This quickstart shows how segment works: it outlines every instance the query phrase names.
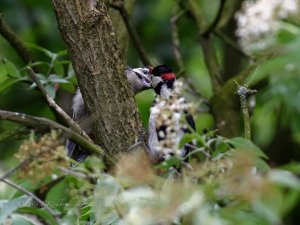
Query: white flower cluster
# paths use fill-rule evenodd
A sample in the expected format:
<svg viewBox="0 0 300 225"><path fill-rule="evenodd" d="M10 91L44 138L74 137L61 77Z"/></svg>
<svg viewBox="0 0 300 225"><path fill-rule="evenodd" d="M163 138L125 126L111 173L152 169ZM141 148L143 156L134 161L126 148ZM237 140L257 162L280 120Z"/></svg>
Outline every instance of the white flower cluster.
<svg viewBox="0 0 300 225"><path fill-rule="evenodd" d="M151 114L156 122L156 128L158 132L158 136L159 140L156 147L158 151L162 154L165 159L172 155L177 156L181 156L182 152L178 145L184 133L182 129L187 128L186 122L184 118L186 112L190 111L191 105L186 103L185 99L179 95L182 83L177 81L174 84L174 90L170 93L168 98L161 96L157 96L155 100L155 105L151 109Z"/></svg>
<svg viewBox="0 0 300 225"><path fill-rule="evenodd" d="M269 46L272 42L276 33L280 27L280 20L299 13L299 0L245 0L242 5L242 10L236 14L237 26L236 34L239 38L239 44L243 47L245 51L258 50L263 49Z"/></svg>

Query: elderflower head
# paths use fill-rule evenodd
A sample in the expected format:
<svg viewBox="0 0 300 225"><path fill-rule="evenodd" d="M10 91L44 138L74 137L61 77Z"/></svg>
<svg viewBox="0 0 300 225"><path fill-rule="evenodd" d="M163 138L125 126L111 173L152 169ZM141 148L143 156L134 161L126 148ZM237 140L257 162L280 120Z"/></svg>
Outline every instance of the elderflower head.
<svg viewBox="0 0 300 225"><path fill-rule="evenodd" d="M255 1L251 0L247 0L243 2L241 11L236 14L237 26L236 35L238 36L240 45L247 51L256 50L260 50L270 46L274 39L275 34L280 28L280 20L294 15L298 13L299 7L299 0L257 0Z"/></svg>
<svg viewBox="0 0 300 225"><path fill-rule="evenodd" d="M157 149L163 156L166 159L173 155L176 156L182 156L182 149L179 148L179 144L182 137L184 133L184 130L188 129L186 123L185 118L185 114L191 110L192 106L191 104L186 103L184 97L181 97L180 94L182 86L182 82L176 81L174 84L174 88L169 97L165 99L165 96L157 96L155 100L155 105L150 109L154 121L156 121L156 129L158 133L159 142L155 143Z"/></svg>

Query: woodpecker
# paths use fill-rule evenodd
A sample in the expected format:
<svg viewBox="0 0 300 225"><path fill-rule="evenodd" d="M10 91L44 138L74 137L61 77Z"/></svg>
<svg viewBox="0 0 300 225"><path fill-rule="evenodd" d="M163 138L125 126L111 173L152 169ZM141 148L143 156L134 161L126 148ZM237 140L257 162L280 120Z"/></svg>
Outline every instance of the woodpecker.
<svg viewBox="0 0 300 225"><path fill-rule="evenodd" d="M183 158L190 150L187 145L180 149L179 147L179 143L184 133L190 133L196 130L194 119L190 113L191 105L187 104L186 100L180 94L180 89L181 83L176 80L176 76L168 65L160 65L153 68L151 72L152 85L156 95L153 105L150 110L149 125L149 133L148 146L150 159L156 162L167 159L172 156Z"/></svg>
<svg viewBox="0 0 300 225"><path fill-rule="evenodd" d="M144 67L140 68L125 68L125 74L128 80L131 85L132 91L137 94L144 90L151 88L151 80L149 72L150 72L150 67ZM74 121L78 123L88 135L92 136L92 122L89 114L87 113L82 96L79 88L78 88L75 95L73 99L73 103L72 107L73 111L73 117ZM85 151L79 146L71 140L67 139L66 144L67 152L67 156L79 162L83 161L89 154L89 153Z"/></svg>

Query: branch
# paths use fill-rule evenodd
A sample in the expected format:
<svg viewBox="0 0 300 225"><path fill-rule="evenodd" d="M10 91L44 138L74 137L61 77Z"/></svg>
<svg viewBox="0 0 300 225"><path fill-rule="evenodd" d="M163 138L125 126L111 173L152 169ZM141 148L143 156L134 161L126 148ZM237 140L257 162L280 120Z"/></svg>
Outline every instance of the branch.
<svg viewBox="0 0 300 225"><path fill-rule="evenodd" d="M21 186L7 179L1 177L0 180L1 181L12 187L21 192L25 194L33 199L46 209L56 220L58 220L60 216L60 214L56 212L51 208L44 202L31 192L27 190Z"/></svg>
<svg viewBox="0 0 300 225"><path fill-rule="evenodd" d="M198 91L196 85L195 87L195 83L190 80L186 75L184 62L182 56L180 49L181 49L180 45L180 41L179 37L178 30L177 22L185 12L185 10L180 10L182 11L177 12L177 8L175 4L173 10L173 15L170 20L171 27L172 33L172 47L176 62L179 70L176 74L177 78L184 76L185 78L186 83L190 88L193 93L194 94L200 97L202 97L201 93Z"/></svg>
<svg viewBox="0 0 300 225"><path fill-rule="evenodd" d="M140 38L137 31L132 23L130 19L130 17L123 3L117 4L112 3L108 3L108 7L109 6L119 11L120 14L125 24L129 34L132 40L134 46L141 60L144 65L152 65L150 60L143 46Z"/></svg>
<svg viewBox="0 0 300 225"><path fill-rule="evenodd" d="M202 35L205 37L208 37L210 34L217 26L221 18L224 7L226 0L221 0L219 9L216 16L214 20L206 30L207 31L204 31Z"/></svg>
<svg viewBox="0 0 300 225"><path fill-rule="evenodd" d="M211 79L214 92L215 93L217 93L220 89L222 86L221 69L217 59L217 57L213 42L210 37L206 38L207 37L200 36L200 42L204 56L204 60L209 73Z"/></svg>
<svg viewBox="0 0 300 225"><path fill-rule="evenodd" d="M180 17L184 14L184 11L182 9L178 14L177 12L176 5L174 5L173 11L173 15L170 20L171 28L172 34L171 32L172 38L172 47L176 62L178 66L179 72L177 73L177 77L181 77L180 76L185 74L185 68L184 61L183 61L180 49L180 43L178 31L177 22Z"/></svg>
<svg viewBox="0 0 300 225"><path fill-rule="evenodd" d="M17 52L23 60L23 61L27 63L32 61L32 57L31 53L22 40L4 23L3 18L3 14L0 14L0 33L9 43Z"/></svg>
<svg viewBox="0 0 300 225"><path fill-rule="evenodd" d="M196 2L194 1L196 0L186 0L185 4L186 4L188 11L192 14L193 18L195 21L198 28L199 33L202 34L205 26L205 22L200 8Z"/></svg>
<svg viewBox="0 0 300 225"><path fill-rule="evenodd" d="M75 171L72 170L61 166L59 166L58 169L64 173L68 175L69 175L82 179L88 179L93 178L93 179L96 177L89 176L83 173Z"/></svg>
<svg viewBox="0 0 300 225"><path fill-rule="evenodd" d="M236 82L234 83L236 83L238 87L237 94L239 94L242 111L244 123L244 132L245 138L251 140L251 126L250 119L247 102L247 96L250 94L256 93L258 91L249 89L245 86L241 86Z"/></svg>
<svg viewBox="0 0 300 225"><path fill-rule="evenodd" d="M23 127L21 128L17 127L19 128L3 131L5 132L0 133L0 142L16 140L20 139L29 133L30 133L30 129L29 131L28 129Z"/></svg>
<svg viewBox="0 0 300 225"><path fill-rule="evenodd" d="M48 118L36 117L31 116L21 113L8 111L0 110L0 120L7 120L28 126L36 128L38 130L42 131L46 130L48 131L52 129L58 129L62 130L65 135L72 140L81 146L86 150L92 153L95 153L99 154L104 155L113 163L112 159L98 146L92 143L82 136L68 128L54 121L47 119Z"/></svg>
<svg viewBox="0 0 300 225"><path fill-rule="evenodd" d="M42 84L31 67L27 67L27 69L32 79L33 79L40 91L46 99L50 106L51 107L62 117L73 130L80 134L84 137L91 142L93 142L92 141L83 129L70 117L68 115L60 106L56 104L56 103L52 98L47 92Z"/></svg>
<svg viewBox="0 0 300 225"><path fill-rule="evenodd" d="M236 42L230 39L231 38L225 35L225 34L218 30L216 30L212 32L214 33L214 34L221 39L227 44L232 47L232 48L236 50L245 57L251 59L252 59L252 56L251 56L247 54L240 48Z"/></svg>
<svg viewBox="0 0 300 225"><path fill-rule="evenodd" d="M218 92L222 86L221 69L217 59L216 52L210 35L207 35L207 31L204 30L205 26L205 22L203 16L199 7L195 1L196 0L187 0L186 3L187 8L188 12L190 12L196 24L198 29L200 42L204 56L204 60L207 68L210 75L214 93ZM212 25L214 26L216 25L213 25L218 23L219 18L217 17ZM208 28L212 30L212 27ZM219 14L221 13L220 11Z"/></svg>

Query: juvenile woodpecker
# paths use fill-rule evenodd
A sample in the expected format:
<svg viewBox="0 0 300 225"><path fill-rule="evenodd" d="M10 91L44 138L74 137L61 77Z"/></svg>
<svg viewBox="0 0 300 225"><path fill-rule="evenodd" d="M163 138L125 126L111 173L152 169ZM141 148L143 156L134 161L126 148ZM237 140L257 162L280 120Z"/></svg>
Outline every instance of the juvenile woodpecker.
<svg viewBox="0 0 300 225"><path fill-rule="evenodd" d="M151 88L151 79L149 74L150 70L148 67L144 67L140 68L132 68L134 69L129 68L125 69L125 74L128 80L131 85L132 91L137 94L144 90ZM79 88L78 88L75 95L73 99L73 103L72 107L73 111L73 118L83 129L93 140L92 131L92 121L90 115L87 113L82 96ZM67 155L71 158L79 162L83 161L89 154L87 151L85 151L79 146L71 140L67 139L66 145L67 151Z"/></svg>
<svg viewBox="0 0 300 225"><path fill-rule="evenodd" d="M180 82L176 81L176 76L168 65L158 65L151 72L152 85L157 95L156 96L153 105L150 110L149 127L149 137L148 141L149 153L151 159L156 162L164 159L168 159L170 156L183 157L188 153L189 149L187 145L182 148L179 147L179 143L184 133L189 133L196 129L194 120L189 112L191 107L180 94Z"/></svg>

